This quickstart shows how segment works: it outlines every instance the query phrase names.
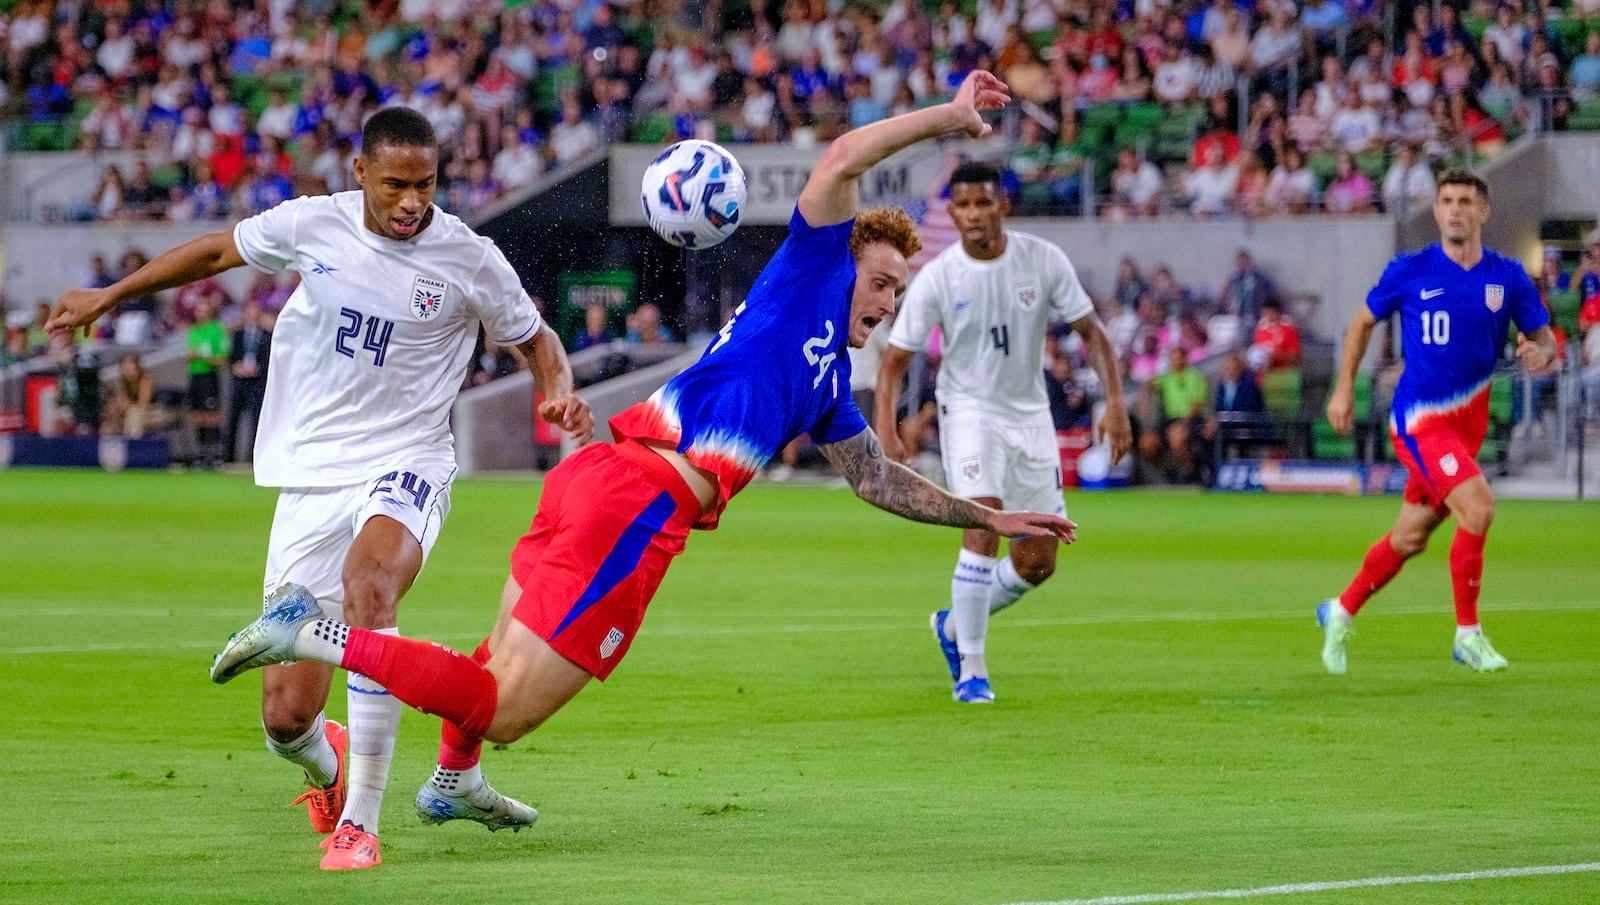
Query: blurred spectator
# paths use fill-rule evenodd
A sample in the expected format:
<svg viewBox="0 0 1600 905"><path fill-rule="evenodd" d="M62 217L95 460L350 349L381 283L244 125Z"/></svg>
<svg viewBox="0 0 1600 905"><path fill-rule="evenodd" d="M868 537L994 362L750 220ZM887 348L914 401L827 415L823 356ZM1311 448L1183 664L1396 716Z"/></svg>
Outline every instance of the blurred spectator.
<svg viewBox="0 0 1600 905"><path fill-rule="evenodd" d="M1273 300L1263 302L1259 320L1253 334L1253 343L1250 349L1250 362L1254 368L1261 370L1285 370L1297 368L1301 361L1302 345L1298 329L1284 314L1281 302Z"/></svg>
<svg viewBox="0 0 1600 905"><path fill-rule="evenodd" d="M507 126L502 131L501 148L494 158L492 172L493 180L506 190L517 190L533 184L542 170L542 160L535 146L525 141L515 127Z"/></svg>
<svg viewBox="0 0 1600 905"><path fill-rule="evenodd" d="M573 338L570 348L574 353L592 347L610 344L615 338L608 327L609 311L604 305L595 304L585 308L585 328Z"/></svg>
<svg viewBox="0 0 1600 905"><path fill-rule="evenodd" d="M600 137L596 127L582 118L582 111L576 98L568 98L562 102L562 121L552 128L550 136L550 147L557 165L569 164L600 147Z"/></svg>
<svg viewBox="0 0 1600 905"><path fill-rule="evenodd" d="M1586 34L1584 51L1573 59L1569 69L1571 91L1574 101L1581 103L1591 99L1600 93L1600 30L1591 30Z"/></svg>
<svg viewBox="0 0 1600 905"><path fill-rule="evenodd" d="M1250 253L1241 248L1236 255L1234 272L1222 289L1219 299L1223 312L1240 317L1241 334L1253 337L1256 324L1264 307L1269 303L1276 304L1280 302L1280 295L1275 283L1254 261Z"/></svg>
<svg viewBox="0 0 1600 905"><path fill-rule="evenodd" d="M189 379L188 403L197 441L195 465L201 468L215 468L221 464L226 453L221 434L221 394L220 369L229 362L229 338L217 318L217 313L207 300L202 299L196 307L196 323L188 328L186 337Z"/></svg>
<svg viewBox="0 0 1600 905"><path fill-rule="evenodd" d="M638 306L627 318L627 329L626 340L630 343L648 345L677 342L676 338L670 329L661 324L661 311L656 305L646 302Z"/></svg>
<svg viewBox="0 0 1600 905"><path fill-rule="evenodd" d="M1324 206L1328 212L1342 214L1362 214L1371 212L1373 208L1373 187L1365 175L1356 168L1353 156L1343 150L1338 155L1334 177L1324 191Z"/></svg>
<svg viewBox="0 0 1600 905"><path fill-rule="evenodd" d="M1265 401L1259 385L1259 375L1248 369L1243 356L1235 352L1224 354L1215 393L1214 410L1217 414L1227 413L1260 415L1266 412Z"/></svg>
<svg viewBox="0 0 1600 905"><path fill-rule="evenodd" d="M114 165L107 165L102 172L101 180L88 199L88 206L93 218L99 220L112 220L123 216L125 191L121 171Z"/></svg>
<svg viewBox="0 0 1600 905"><path fill-rule="evenodd" d="M1238 185L1239 170L1224 163L1222 146L1215 144L1207 146L1200 166L1191 170L1184 175L1182 182L1185 197L1188 202L1190 212L1198 216L1216 216L1227 212L1232 205Z"/></svg>
<svg viewBox="0 0 1600 905"><path fill-rule="evenodd" d="M126 218L137 220L163 219L165 215L167 196L165 190L153 184L150 167L146 160L140 159L135 162L132 177L122 191L122 213Z"/></svg>
<svg viewBox="0 0 1600 905"><path fill-rule="evenodd" d="M1082 386L1074 380L1073 362L1066 354L1059 354L1049 359L1049 366L1045 373L1045 383L1054 427L1058 431L1088 428L1092 421L1093 401Z"/></svg>
<svg viewBox="0 0 1600 905"><path fill-rule="evenodd" d="M47 301L42 300L36 303L34 317L28 326L25 334L27 351L24 357L42 355L50 351L51 341L51 332L44 326L49 322L51 311L51 304Z"/></svg>
<svg viewBox="0 0 1600 905"><path fill-rule="evenodd" d="M112 384L109 393L105 393L100 428L102 434L112 436L124 436L130 439L142 438L152 431L168 426L171 420L170 412L154 402L154 381L143 367L140 355L128 351L120 360L118 377Z"/></svg>
<svg viewBox="0 0 1600 905"><path fill-rule="evenodd" d="M348 137L341 135L335 139L333 145L316 158L312 165L311 173L316 179L320 180L327 193L357 190L359 186L355 179L353 170L354 150L352 142Z"/></svg>
<svg viewBox="0 0 1600 905"><path fill-rule="evenodd" d="M1387 210L1404 213L1409 210L1425 208L1431 205L1437 190L1435 177L1431 169L1425 162L1419 161L1415 147L1409 144L1402 144L1398 150L1394 161L1388 170L1383 181L1382 194Z"/></svg>
<svg viewBox="0 0 1600 905"><path fill-rule="evenodd" d="M1112 193L1107 213L1112 216L1152 216L1156 213L1163 184L1160 172L1152 162L1142 159L1133 148L1122 148L1118 154L1118 166L1112 175L1111 183Z"/></svg>
<svg viewBox="0 0 1600 905"><path fill-rule="evenodd" d="M1265 207L1269 213L1284 214L1302 214L1307 212L1317 188L1315 175L1305 167L1303 155L1298 147L1290 145L1286 150L1277 168L1272 172L1264 194Z"/></svg>
<svg viewBox="0 0 1600 905"><path fill-rule="evenodd" d="M1585 331L1581 351L1581 379L1585 396L1584 418L1591 425L1595 425L1600 414L1600 329L1595 329L1592 325Z"/></svg>
<svg viewBox="0 0 1600 905"><path fill-rule="evenodd" d="M229 345L229 358L232 378L226 436L224 441L228 448L230 461L246 461L245 450L253 449L255 435L259 426L270 361L274 316L263 312L258 303L250 301L243 306L241 326L231 334ZM241 438L241 428L247 423L249 431Z"/></svg>
<svg viewBox="0 0 1600 905"><path fill-rule="evenodd" d="M1170 482L1194 481L1198 458L1192 442L1203 436L1205 429L1204 408L1208 393L1206 378L1198 371L1189 367L1187 356L1182 348L1171 348L1167 354L1167 370L1149 379L1141 389L1141 407L1145 412L1138 444L1146 466L1164 473Z"/></svg>

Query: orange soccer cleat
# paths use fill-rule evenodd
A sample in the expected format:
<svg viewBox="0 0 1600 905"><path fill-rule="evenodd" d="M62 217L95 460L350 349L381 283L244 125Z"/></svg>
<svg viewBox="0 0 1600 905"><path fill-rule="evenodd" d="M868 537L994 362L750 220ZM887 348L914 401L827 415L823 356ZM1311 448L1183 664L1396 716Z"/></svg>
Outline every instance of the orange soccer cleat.
<svg viewBox="0 0 1600 905"><path fill-rule="evenodd" d="M376 834L368 833L354 824L345 823L321 843L326 852L319 863L322 870L354 870L374 867L382 863Z"/></svg>
<svg viewBox="0 0 1600 905"><path fill-rule="evenodd" d="M337 754L337 778L331 787L324 789L308 786L307 791L292 802L291 806L305 802L313 830L320 834L332 833L336 828L345 803L347 786L346 765L348 742L348 730L335 720L327 719L325 723L325 735Z"/></svg>

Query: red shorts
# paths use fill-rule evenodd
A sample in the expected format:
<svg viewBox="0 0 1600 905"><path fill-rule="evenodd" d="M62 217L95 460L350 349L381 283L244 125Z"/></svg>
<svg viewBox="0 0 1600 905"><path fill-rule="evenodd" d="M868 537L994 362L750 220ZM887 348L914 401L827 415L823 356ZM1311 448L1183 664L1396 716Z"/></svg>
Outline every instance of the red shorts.
<svg viewBox="0 0 1600 905"><path fill-rule="evenodd" d="M1483 432L1477 432L1477 442L1471 442L1459 431L1444 423L1418 433L1403 436L1391 431L1391 441L1398 460L1407 469L1408 479L1404 492L1405 503L1431 507L1442 514L1448 512L1444 500L1456 487L1481 474L1475 458L1482 444Z"/></svg>
<svg viewBox="0 0 1600 905"><path fill-rule="evenodd" d="M626 654L672 558L682 552L690 527L701 514L700 503L672 465L639 443L629 441L619 445L594 442L563 461L547 475L536 516L511 553L511 575L523 591L511 615L550 644L554 650L603 681Z"/></svg>

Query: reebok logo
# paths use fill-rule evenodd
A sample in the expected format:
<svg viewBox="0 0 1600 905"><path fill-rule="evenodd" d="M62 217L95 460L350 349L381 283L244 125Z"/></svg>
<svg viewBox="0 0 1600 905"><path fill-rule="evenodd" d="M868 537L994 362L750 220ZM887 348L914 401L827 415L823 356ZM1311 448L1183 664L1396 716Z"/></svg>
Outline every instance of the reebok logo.
<svg viewBox="0 0 1600 905"><path fill-rule="evenodd" d="M338 270L338 268L323 264L319 261L313 261L313 265L310 269L311 273L322 275L330 275Z"/></svg>
<svg viewBox="0 0 1600 905"><path fill-rule="evenodd" d="M1420 291L1420 298L1423 300L1429 300L1442 294L1446 290L1443 288Z"/></svg>
<svg viewBox="0 0 1600 905"><path fill-rule="evenodd" d="M613 627L609 631L599 648L601 659L607 659L614 653L625 637L624 633L618 628Z"/></svg>

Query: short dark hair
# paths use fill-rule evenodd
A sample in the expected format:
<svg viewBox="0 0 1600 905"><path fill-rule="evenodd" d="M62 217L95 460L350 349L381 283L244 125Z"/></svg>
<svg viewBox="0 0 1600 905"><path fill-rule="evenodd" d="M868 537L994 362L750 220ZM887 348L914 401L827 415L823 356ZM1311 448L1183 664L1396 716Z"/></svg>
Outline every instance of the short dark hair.
<svg viewBox="0 0 1600 905"><path fill-rule="evenodd" d="M392 107L380 111L369 118L362 132L362 152L371 156L382 145L437 149L437 139L430 121L418 111L405 107Z"/></svg>
<svg viewBox="0 0 1600 905"><path fill-rule="evenodd" d="M1001 188L1002 178L999 168L992 164L978 161L966 161L957 166L949 179L949 186L953 188L957 184L978 184L993 183L997 188Z"/></svg>
<svg viewBox="0 0 1600 905"><path fill-rule="evenodd" d="M1452 169L1445 172L1439 179L1437 184L1440 189L1448 185L1467 186L1474 189L1482 201L1487 203L1489 199L1489 190L1485 181L1474 173L1463 169Z"/></svg>

